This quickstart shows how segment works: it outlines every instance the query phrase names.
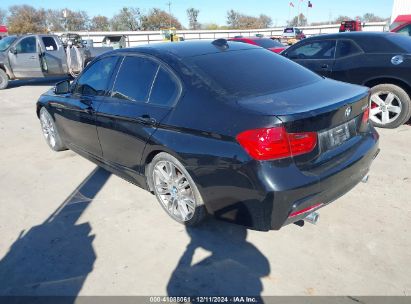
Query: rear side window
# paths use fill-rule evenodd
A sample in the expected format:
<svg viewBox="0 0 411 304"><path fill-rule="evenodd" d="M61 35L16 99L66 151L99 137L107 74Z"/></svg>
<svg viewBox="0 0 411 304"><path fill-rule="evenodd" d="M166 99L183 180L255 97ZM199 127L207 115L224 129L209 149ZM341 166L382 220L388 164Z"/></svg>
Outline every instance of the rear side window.
<svg viewBox="0 0 411 304"><path fill-rule="evenodd" d="M159 66L157 63L145 57L133 56L129 56L124 58L117 76L112 93L112 96L117 98L129 100L130 101L147 102L151 88Z"/></svg>
<svg viewBox="0 0 411 304"><path fill-rule="evenodd" d="M307 43L288 52L287 57L291 59L330 59L334 58L335 53L336 41L334 40L324 40L322 41L318 41Z"/></svg>
<svg viewBox="0 0 411 304"><path fill-rule="evenodd" d="M49 51L56 51L57 49L57 45L55 39L52 37L42 37L42 40L46 50Z"/></svg>
<svg viewBox="0 0 411 304"><path fill-rule="evenodd" d="M349 40L339 40L337 46L337 58L340 58L349 56L361 53L362 51L356 44Z"/></svg>
<svg viewBox="0 0 411 304"><path fill-rule="evenodd" d="M103 95L107 91L107 87L116 64L119 57L107 57L102 59L95 62L90 66L84 72L78 79L73 93L77 94L91 96L98 96Z"/></svg>
<svg viewBox="0 0 411 304"><path fill-rule="evenodd" d="M397 32L399 34L401 34L407 36L411 36L411 24L409 25L404 27Z"/></svg>
<svg viewBox="0 0 411 304"><path fill-rule="evenodd" d="M179 93L179 86L175 77L164 68L160 68L158 72L150 95L149 102L150 104L154 104L164 106L170 106L174 104Z"/></svg>
<svg viewBox="0 0 411 304"><path fill-rule="evenodd" d="M198 75L200 79L215 91L226 95L233 98L253 95L258 96L298 87L309 83L313 83L322 79L322 78L309 70L285 58L265 49L247 49L249 50L223 52L186 58L184 61L194 73Z"/></svg>
<svg viewBox="0 0 411 304"><path fill-rule="evenodd" d="M361 37L357 38L356 41L365 52L370 53L390 53L401 52L405 49L398 45L399 41L394 42L396 36L402 37L406 39L410 39L411 38L400 35L394 34L389 34L385 35L377 35L373 36Z"/></svg>
<svg viewBox="0 0 411 304"><path fill-rule="evenodd" d="M391 41L390 42L395 44L395 45L408 53L411 53L411 38L407 36L403 35L393 34L389 34L391 35L387 35L387 40Z"/></svg>

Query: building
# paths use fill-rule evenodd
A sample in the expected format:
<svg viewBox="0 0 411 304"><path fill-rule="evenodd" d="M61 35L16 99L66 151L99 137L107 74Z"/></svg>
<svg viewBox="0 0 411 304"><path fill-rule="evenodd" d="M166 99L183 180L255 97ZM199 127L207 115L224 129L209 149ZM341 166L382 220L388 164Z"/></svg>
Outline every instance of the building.
<svg viewBox="0 0 411 304"><path fill-rule="evenodd" d="M391 23L393 23L396 18L400 15L411 15L411 0L393 0L393 8L391 18Z"/></svg>

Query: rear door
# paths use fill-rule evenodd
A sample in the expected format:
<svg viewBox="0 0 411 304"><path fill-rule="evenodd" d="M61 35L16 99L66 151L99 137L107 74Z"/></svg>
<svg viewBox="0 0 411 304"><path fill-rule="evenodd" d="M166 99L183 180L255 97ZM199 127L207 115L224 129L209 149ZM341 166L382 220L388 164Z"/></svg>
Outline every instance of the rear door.
<svg viewBox="0 0 411 304"><path fill-rule="evenodd" d="M337 47L336 58L334 66L330 76L332 78L341 81L359 84L361 84L364 77L362 72L362 68L367 59L363 57L365 56L364 51L353 41L349 39L340 39L337 43Z"/></svg>
<svg viewBox="0 0 411 304"><path fill-rule="evenodd" d="M32 78L43 77L43 72L41 66L39 45L36 36L27 36L18 41L14 46L16 53L8 52L9 56L10 65L16 78Z"/></svg>
<svg viewBox="0 0 411 304"><path fill-rule="evenodd" d="M325 77L330 77L332 72L335 59L336 44L336 40L330 40L310 41L294 48L292 48L286 52L286 57Z"/></svg>
<svg viewBox="0 0 411 304"><path fill-rule="evenodd" d="M144 55L126 55L122 59L110 96L106 97L97 112L98 133L103 152L104 159L117 169L134 178L140 172L141 158L147 141L161 122L171 110L181 93L182 87L180 82L171 70L155 59Z"/></svg>
<svg viewBox="0 0 411 304"><path fill-rule="evenodd" d="M40 44L42 49L40 54L43 66L44 73L50 76L54 76L67 74L66 59L65 60L66 54L64 48L62 44L56 37L52 36L40 36Z"/></svg>

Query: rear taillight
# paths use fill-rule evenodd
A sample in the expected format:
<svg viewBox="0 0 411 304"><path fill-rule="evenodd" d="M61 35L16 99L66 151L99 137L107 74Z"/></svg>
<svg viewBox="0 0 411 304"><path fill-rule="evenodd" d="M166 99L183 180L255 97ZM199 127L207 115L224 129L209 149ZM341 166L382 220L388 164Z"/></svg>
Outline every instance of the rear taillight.
<svg viewBox="0 0 411 304"><path fill-rule="evenodd" d="M316 209L322 206L324 204L320 203L318 203L316 204L311 206L295 212L291 213L288 217L290 218L294 217L307 213L312 212Z"/></svg>
<svg viewBox="0 0 411 304"><path fill-rule="evenodd" d="M288 133L284 127L280 125L280 127L267 128L250 130L245 131L237 135L237 140L252 158L259 160L271 160L285 158L308 153L314 149L317 143L317 133L313 132L293 133Z"/></svg>
<svg viewBox="0 0 411 304"><path fill-rule="evenodd" d="M364 124L368 123L370 114L370 109L368 106L365 111L363 113L362 120L362 124Z"/></svg>

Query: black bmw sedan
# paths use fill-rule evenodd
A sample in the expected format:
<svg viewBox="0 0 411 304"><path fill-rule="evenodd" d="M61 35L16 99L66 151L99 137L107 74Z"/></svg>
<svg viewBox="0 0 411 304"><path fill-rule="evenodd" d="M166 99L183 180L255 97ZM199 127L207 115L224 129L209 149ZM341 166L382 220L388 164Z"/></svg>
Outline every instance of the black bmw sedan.
<svg viewBox="0 0 411 304"><path fill-rule="evenodd" d="M368 86L371 90L371 101L370 120L376 127L395 128L407 122L411 116L411 38L393 33L351 32L311 37L294 45L282 53L286 57L310 69L323 76L346 82Z"/></svg>
<svg viewBox="0 0 411 304"><path fill-rule="evenodd" d="M333 201L348 191L367 176L370 166L378 151L378 134L369 122L369 93L367 88L325 79L289 60L264 49L251 45L217 40L158 44L114 51L96 58L73 83L65 81L40 97L36 107L44 136L51 149L58 151L70 149L125 179L155 194L166 213L176 221L189 225L198 224L208 214L258 230L278 230L284 225L312 217L315 211Z"/></svg>

